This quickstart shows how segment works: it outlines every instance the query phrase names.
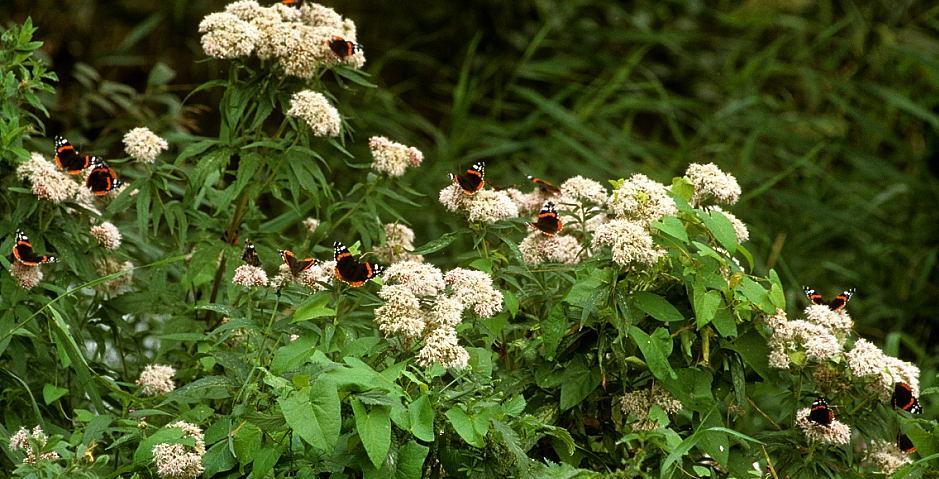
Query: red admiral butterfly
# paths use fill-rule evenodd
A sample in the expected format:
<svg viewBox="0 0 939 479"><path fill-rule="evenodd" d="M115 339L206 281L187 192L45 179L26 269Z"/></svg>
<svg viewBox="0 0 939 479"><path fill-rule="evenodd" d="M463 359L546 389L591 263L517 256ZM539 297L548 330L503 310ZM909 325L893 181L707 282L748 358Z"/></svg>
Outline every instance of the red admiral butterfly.
<svg viewBox="0 0 939 479"><path fill-rule="evenodd" d="M293 252L289 250L281 250L280 253L284 263L289 267L291 274L295 276L319 263L315 258L305 258L301 260L297 259Z"/></svg>
<svg viewBox="0 0 939 479"><path fill-rule="evenodd" d="M563 225L559 217L556 209L554 203L549 201L545 203L539 213L536 221L530 224L546 235L551 236L556 234L561 230Z"/></svg>
<svg viewBox="0 0 939 479"><path fill-rule="evenodd" d="M328 43L328 45L333 52L341 59L354 55L363 48L361 44L346 40L339 36L335 36Z"/></svg>
<svg viewBox="0 0 939 479"><path fill-rule="evenodd" d="M904 453L910 454L916 452L917 449L910 439L905 433L899 432L897 436L897 445L898 449Z"/></svg>
<svg viewBox="0 0 939 479"><path fill-rule="evenodd" d="M108 166L106 162L97 157L91 157L91 164L92 169L86 180L86 186L97 196L103 196L115 189L120 188L123 184L114 170Z"/></svg>
<svg viewBox="0 0 939 479"><path fill-rule="evenodd" d="M59 168L64 170L69 174L79 174L91 165L92 157L88 155L80 155L66 138L59 136L55 136L55 150L54 161Z"/></svg>
<svg viewBox="0 0 939 479"><path fill-rule="evenodd" d="M830 426L834 419L834 412L830 409L828 401L824 398L818 398L812 403L808 419L816 424L823 426Z"/></svg>
<svg viewBox="0 0 939 479"><path fill-rule="evenodd" d="M260 267L261 263L255 247L251 241L245 239L245 248L241 257L244 262L245 263L251 266Z"/></svg>
<svg viewBox="0 0 939 479"><path fill-rule="evenodd" d="M537 186L541 192L547 194L552 195L556 195L560 194L561 190L560 188L545 180L544 180L530 175L526 177Z"/></svg>
<svg viewBox="0 0 939 479"><path fill-rule="evenodd" d="M305 0L281 0L280 3L286 6L291 7L299 7L303 5L304 1Z"/></svg>
<svg viewBox="0 0 939 479"><path fill-rule="evenodd" d="M481 161L476 163L470 168L466 170L464 174L458 175L450 174L450 180L459 185L465 194L473 194L482 189L485 185L485 163Z"/></svg>
<svg viewBox="0 0 939 479"><path fill-rule="evenodd" d="M835 299L830 302L826 302L821 294L810 288L803 286L803 290L805 294L812 303L816 305L826 305L833 311L839 311L843 309L856 291L854 287L843 292L835 297Z"/></svg>
<svg viewBox="0 0 939 479"><path fill-rule="evenodd" d="M16 230L15 237L15 243L12 249L11 258L27 266L37 266L44 263L52 263L58 261L54 256L36 255L33 250L33 247L27 235L20 230Z"/></svg>
<svg viewBox="0 0 939 479"><path fill-rule="evenodd" d="M384 266L374 263L357 261L346 247L342 243L338 241L334 243L334 257L336 262L335 273L337 278L353 287L360 287L373 278L382 274L384 270Z"/></svg>
<svg viewBox="0 0 939 479"><path fill-rule="evenodd" d="M891 401L892 406L914 414L918 414L922 413L922 407L918 399L914 396L912 387L908 384L903 382L896 382Z"/></svg>

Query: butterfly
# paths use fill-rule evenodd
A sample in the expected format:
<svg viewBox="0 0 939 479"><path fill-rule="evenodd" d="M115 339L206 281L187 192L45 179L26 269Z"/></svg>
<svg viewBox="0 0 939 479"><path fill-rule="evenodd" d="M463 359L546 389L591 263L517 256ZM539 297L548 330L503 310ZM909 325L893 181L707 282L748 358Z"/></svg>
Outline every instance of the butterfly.
<svg viewBox="0 0 939 479"><path fill-rule="evenodd" d="M304 1L305 0L281 0L280 3L286 6L291 7L299 7L303 5Z"/></svg>
<svg viewBox="0 0 939 479"><path fill-rule="evenodd" d="M834 412L830 409L828 401L824 398L819 397L812 403L808 419L814 423L823 426L830 426L834 419Z"/></svg>
<svg viewBox="0 0 939 479"><path fill-rule="evenodd" d="M334 243L334 257L336 262L335 273L337 278L353 287L360 287L373 278L380 275L384 272L384 266L374 263L357 261L346 247L342 243L338 241Z"/></svg>
<svg viewBox="0 0 939 479"><path fill-rule="evenodd" d="M251 241L247 240L245 242L245 248L241 257L244 262L249 265L256 267L260 267L261 263L255 247Z"/></svg>
<svg viewBox="0 0 939 479"><path fill-rule="evenodd" d="M530 175L526 177L538 187L541 192L550 195L557 195L561 193L561 189L549 182Z"/></svg>
<svg viewBox="0 0 939 479"><path fill-rule="evenodd" d="M289 267L291 274L295 276L319 263L317 259L308 257L301 260L297 259L294 253L289 250L281 250L280 253L284 263Z"/></svg>
<svg viewBox="0 0 939 479"><path fill-rule="evenodd" d="M108 166L106 162L97 157L91 157L91 171L86 180L86 185L95 196L103 196L115 189L120 188L123 184L114 170Z"/></svg>
<svg viewBox="0 0 939 479"><path fill-rule="evenodd" d="M55 142L55 152L54 161L59 168L64 170L69 174L78 174L82 171L90 166L92 162L92 157L88 155L80 155L68 140L60 136L56 136L54 140Z"/></svg>
<svg viewBox="0 0 939 479"><path fill-rule="evenodd" d="M563 225L559 217L556 209L554 203L549 201L544 204L539 213L536 221L530 224L545 234L549 236L553 236L561 230Z"/></svg>
<svg viewBox="0 0 939 479"><path fill-rule="evenodd" d="M905 433L899 432L897 436L897 448L904 453L910 454L911 453L916 452L917 449L910 439Z"/></svg>
<svg viewBox="0 0 939 479"><path fill-rule="evenodd" d="M481 161L476 163L470 168L466 170L464 174L458 175L450 174L450 178L454 183L458 184L465 194L473 194L482 189L485 185L485 163Z"/></svg>
<svg viewBox="0 0 939 479"><path fill-rule="evenodd" d="M803 286L803 292L814 305L826 305L833 311L839 311L843 309L856 291L854 287L843 292L835 297L831 302L826 302L822 295L813 289Z"/></svg>
<svg viewBox="0 0 939 479"><path fill-rule="evenodd" d="M351 41L346 40L343 38L335 35L328 43L328 45L333 52L341 59L351 56L363 49L362 45Z"/></svg>
<svg viewBox="0 0 939 479"><path fill-rule="evenodd" d="M922 407L918 399L914 396L912 387L908 383L900 382L896 382L891 401L892 406L914 414L918 414L922 413Z"/></svg>
<svg viewBox="0 0 939 479"><path fill-rule="evenodd" d="M20 230L16 230L15 237L15 243L12 249L11 257L23 265L30 266L37 266L44 263L52 263L57 261L55 256L38 255L33 251L33 247L27 235Z"/></svg>

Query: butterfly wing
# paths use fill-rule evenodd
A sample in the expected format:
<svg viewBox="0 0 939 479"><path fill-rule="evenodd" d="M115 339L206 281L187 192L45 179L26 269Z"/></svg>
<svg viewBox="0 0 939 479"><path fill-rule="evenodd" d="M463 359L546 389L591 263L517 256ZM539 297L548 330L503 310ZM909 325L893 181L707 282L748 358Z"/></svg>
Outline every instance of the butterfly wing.
<svg viewBox="0 0 939 479"><path fill-rule="evenodd" d="M252 242L245 240L245 248L242 255L242 260L247 264L252 266L259 267L261 263L256 251L256 249Z"/></svg>
<svg viewBox="0 0 939 479"><path fill-rule="evenodd" d="M68 140L60 136L55 136L55 152L54 161L59 168L64 170L69 174L78 174L90 165L91 161L91 157L84 155L80 155L71 144Z"/></svg>
<svg viewBox="0 0 939 479"><path fill-rule="evenodd" d="M556 234L561 230L563 225L559 217L554 204L551 202L547 202L540 211L536 221L532 224L533 226L547 235L552 236Z"/></svg>
<svg viewBox="0 0 939 479"><path fill-rule="evenodd" d="M454 181L459 185L465 194L473 194L481 189L485 186L485 162L478 162L468 169L463 174L453 176Z"/></svg>
<svg viewBox="0 0 939 479"><path fill-rule="evenodd" d="M843 309L854 294L855 290L854 287L850 289L845 291L835 297L829 304L829 308L834 311L839 311Z"/></svg>
<svg viewBox="0 0 939 479"><path fill-rule="evenodd" d="M383 266L374 263L357 261L345 246L339 241L334 244L334 258L336 262L335 272L337 278L353 287L358 287L363 286L366 282L379 275L384 271Z"/></svg>
<svg viewBox="0 0 939 479"><path fill-rule="evenodd" d="M33 247L28 237L22 231L17 230L15 238L15 242L12 251L12 255L15 260L27 266L37 266L44 263L56 262L56 257L35 254Z"/></svg>
<svg viewBox="0 0 939 479"><path fill-rule="evenodd" d="M819 398L812 404L808 418L815 423L824 426L828 426L834 421L834 413L830 408L828 403L824 398Z"/></svg>
<svg viewBox="0 0 939 479"><path fill-rule="evenodd" d="M556 186L549 182L544 180L530 175L526 177L537 186L541 192L547 194L551 195L555 195L560 194L561 190Z"/></svg>
<svg viewBox="0 0 939 479"><path fill-rule="evenodd" d="M312 267L317 261L313 258L298 259L291 250L282 250L281 255L285 264L287 264L291 272L291 274L296 275Z"/></svg>
<svg viewBox="0 0 939 479"><path fill-rule="evenodd" d="M86 186L97 196L102 196L106 195L111 191L122 186L123 182L119 180L115 171L111 168L102 160L96 157L92 157L91 161L92 169L86 180Z"/></svg>
<svg viewBox="0 0 939 479"><path fill-rule="evenodd" d="M822 295L815 290L807 287L803 285L803 291L806 296L812 304L819 305L825 305L827 304Z"/></svg>

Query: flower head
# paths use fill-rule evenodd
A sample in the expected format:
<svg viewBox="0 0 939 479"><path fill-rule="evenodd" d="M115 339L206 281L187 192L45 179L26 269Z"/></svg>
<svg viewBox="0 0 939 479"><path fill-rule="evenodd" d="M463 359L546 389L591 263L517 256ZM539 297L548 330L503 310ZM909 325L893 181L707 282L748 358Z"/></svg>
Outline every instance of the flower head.
<svg viewBox="0 0 939 479"><path fill-rule="evenodd" d="M16 279L18 285L23 289L30 290L39 284L43 278L43 274L39 266L32 266L26 265L18 261L14 261L11 266L10 274Z"/></svg>
<svg viewBox="0 0 939 479"><path fill-rule="evenodd" d="M392 264L401 261L411 261L422 262L424 258L420 255L415 255L411 253L415 248L413 244L415 236L414 231L405 225L397 223L384 224L385 241L383 244L375 248L375 253L381 262L388 264Z"/></svg>
<svg viewBox="0 0 939 479"><path fill-rule="evenodd" d="M666 390L657 384L653 384L650 388L635 391L625 394L619 403L624 413L636 420L632 427L637 430L653 430L659 425L648 416L652 407L657 406L668 414L673 414L681 410L683 406L681 402L676 399Z"/></svg>
<svg viewBox="0 0 939 479"><path fill-rule="evenodd" d="M307 217L303 222L303 224L309 234L313 234L317 230L321 223L319 219L311 217Z"/></svg>
<svg viewBox="0 0 939 479"><path fill-rule="evenodd" d="M375 309L375 321L378 325L380 330L387 336L398 335L411 339L420 338L425 329L424 313L421 309L420 299L408 287L401 285L389 285L385 284L377 294L386 302L381 306Z"/></svg>
<svg viewBox="0 0 939 479"><path fill-rule="evenodd" d="M920 371L917 366L894 357L888 356L875 345L864 339L859 339L854 346L846 355L849 369L855 377L872 380L882 401L889 401L897 382L904 382L910 385L915 396L919 396L919 379Z"/></svg>
<svg viewBox="0 0 939 479"><path fill-rule="evenodd" d="M593 247L607 246L611 248L613 261L624 267L647 267L656 265L658 260L665 255L664 251L654 246L652 238L648 231L640 224L629 220L617 219L601 225L597 227L592 242Z"/></svg>
<svg viewBox="0 0 939 479"><path fill-rule="evenodd" d="M809 419L810 408L804 408L797 411L796 415L795 424L809 440L834 445L846 445L850 440L851 431L849 426L835 419L828 425L817 424Z"/></svg>
<svg viewBox="0 0 939 479"><path fill-rule="evenodd" d="M218 12L207 15L201 22L199 26L199 32L203 34L201 40L202 47L206 54L212 57L223 59L228 59L249 56L255 48L260 36L258 29L253 25L228 12Z"/></svg>
<svg viewBox="0 0 939 479"><path fill-rule="evenodd" d="M739 218L717 206L706 207L706 211L713 212L718 212L724 215L730 222L733 226L738 243L743 243L749 239L749 231L747 227Z"/></svg>
<svg viewBox="0 0 939 479"><path fill-rule="evenodd" d="M168 149L168 144L166 140L158 136L147 128L143 127L138 127L127 132L123 138L126 153L133 158L144 163L153 163L161 152Z"/></svg>
<svg viewBox="0 0 939 479"><path fill-rule="evenodd" d="M538 213L542 206L547 201L553 196L538 189L528 193L524 193L516 188L506 188L504 191L507 195L516 205L521 215L532 215Z"/></svg>
<svg viewBox="0 0 939 479"><path fill-rule="evenodd" d="M408 167L417 167L423 162L423 153L415 147L411 147L398 143L392 141L387 138L379 136L374 136L369 141L369 147L373 157L372 169L378 172L386 174L392 177L402 176Z"/></svg>
<svg viewBox="0 0 939 479"><path fill-rule="evenodd" d="M134 264L130 261L121 262L109 256L107 256L96 261L97 273L102 276L106 276L120 272L126 273L96 286L95 288L102 292L111 296L116 296L130 291L133 279Z"/></svg>
<svg viewBox="0 0 939 479"><path fill-rule="evenodd" d="M45 447L48 441L48 437L40 426L36 425L31 431L25 427L21 427L18 431L11 436L9 440L9 448L14 451L21 450L27 454L22 463L31 464L36 464L38 460L57 461L60 457L58 453L54 451L39 454L38 450L34 449L33 443L37 443L40 449Z"/></svg>
<svg viewBox="0 0 939 479"><path fill-rule="evenodd" d="M630 219L646 225L656 221L663 217L676 214L677 210L674 200L670 197L666 186L653 180L642 174L635 174L614 190L609 200L609 206L614 215L620 218Z"/></svg>
<svg viewBox="0 0 939 479"><path fill-rule="evenodd" d="M471 307L475 313L481 317L491 317L502 311L503 307L502 301L503 297L502 293L493 286L492 279L489 275L481 271L460 268L456 268L445 273L445 282L451 289L453 297L462 302L467 307Z"/></svg>
<svg viewBox="0 0 939 479"><path fill-rule="evenodd" d="M606 204L607 198L607 190L603 185L596 181L580 176L575 176L564 181L559 187L561 191L560 196L557 201L560 207L569 204L602 206Z"/></svg>
<svg viewBox="0 0 939 479"><path fill-rule="evenodd" d="M461 300L452 296L441 295L437 297L433 305L427 315L427 324L435 328L444 327L454 327L462 321L462 315L466 307Z"/></svg>
<svg viewBox="0 0 939 479"><path fill-rule="evenodd" d="M424 339L424 345L419 352L417 360L421 366L426 367L432 364L439 364L446 368L460 370L466 368L469 358L468 353L464 347L460 346L455 329L451 327L442 326L431 331Z"/></svg>
<svg viewBox="0 0 939 479"><path fill-rule="evenodd" d="M326 289L326 285L332 284L336 262L332 260L318 263L303 271L296 276L296 281L300 284L314 291L322 291Z"/></svg>
<svg viewBox="0 0 939 479"><path fill-rule="evenodd" d="M770 366L781 369L787 369L791 361L790 353L798 351L804 352L807 359L816 362L821 362L835 358L842 353L841 341L826 328L803 320L789 321L779 312L767 321L773 329L773 333L769 341L770 351Z"/></svg>
<svg viewBox="0 0 939 479"><path fill-rule="evenodd" d="M232 281L235 284L247 287L252 287L267 286L268 282L268 277L263 268L247 264L243 264L236 268Z"/></svg>
<svg viewBox="0 0 939 479"><path fill-rule="evenodd" d="M714 163L702 164L693 163L687 168L685 176L691 183L694 189L692 203L696 206L700 206L709 201L725 204L735 204L741 193L741 189L735 177L722 171Z"/></svg>
<svg viewBox="0 0 939 479"><path fill-rule="evenodd" d="M903 453L897 446L895 442L889 441L873 441L870 446L867 458L881 473L890 476L903 466L912 462L908 455Z"/></svg>
<svg viewBox="0 0 939 479"><path fill-rule="evenodd" d="M536 230L532 232L520 243L519 248L526 263L536 265L547 262L569 264L578 263L582 248L577 239L571 236L552 235L548 236Z"/></svg>
<svg viewBox="0 0 939 479"><path fill-rule="evenodd" d="M194 446L188 446L176 443L161 443L154 446L152 450L153 461L157 468L157 474L163 479L195 479L201 476L204 470L202 461L206 451L203 435L200 428L187 422L177 421L165 427L181 429L184 433L184 437L194 439Z"/></svg>
<svg viewBox="0 0 939 479"><path fill-rule="evenodd" d="M341 118L339 112L332 105L325 96L320 93L309 90L295 92L291 99L290 108L287 113L288 116L300 118L309 126L315 136L338 136L341 128Z"/></svg>
<svg viewBox="0 0 939 479"><path fill-rule="evenodd" d="M494 223L498 221L518 216L518 209L514 202L503 191L487 190L482 190L464 199L464 205L470 222L477 223Z"/></svg>
<svg viewBox="0 0 939 479"><path fill-rule="evenodd" d="M845 309L834 311L826 305L821 305L811 304L805 308L804 313L807 321L827 328L836 334L845 335L853 329L853 321Z"/></svg>
<svg viewBox="0 0 939 479"><path fill-rule="evenodd" d="M102 223L91 227L90 232L92 236L96 239L101 246L108 250L112 251L119 248L122 242L122 235L116 226L110 222L104 222Z"/></svg>
<svg viewBox="0 0 939 479"><path fill-rule="evenodd" d="M419 297L433 297L438 295L446 286L444 281L443 274L438 268L430 264L413 261L402 261L393 264L386 268L384 275L384 282L389 285L400 285Z"/></svg>
<svg viewBox="0 0 939 479"><path fill-rule="evenodd" d="M176 370L170 366L158 364L152 364L146 366L135 383L141 386L141 393L147 396L154 396L171 392L175 389L175 384L173 380Z"/></svg>
<svg viewBox="0 0 939 479"><path fill-rule="evenodd" d="M17 176L22 180L28 180L32 187L33 194L41 199L58 203L74 198L82 188L79 184L57 169L53 163L46 160L40 153L32 153L30 160L17 167Z"/></svg>

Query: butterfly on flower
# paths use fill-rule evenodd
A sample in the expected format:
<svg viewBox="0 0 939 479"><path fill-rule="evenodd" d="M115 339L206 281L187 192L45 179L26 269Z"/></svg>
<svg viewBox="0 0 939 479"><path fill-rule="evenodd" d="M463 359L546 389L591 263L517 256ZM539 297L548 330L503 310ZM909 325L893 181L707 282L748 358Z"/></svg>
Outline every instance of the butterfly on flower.
<svg viewBox="0 0 939 479"><path fill-rule="evenodd" d="M545 203L541 209L535 222L532 222L531 225L538 229L544 234L548 236L553 236L561 230L563 225L561 220L560 220L556 209L554 203L549 201Z"/></svg>
<svg viewBox="0 0 939 479"><path fill-rule="evenodd" d="M53 256L41 255L37 255L34 251L32 244L26 234L18 229L15 234L15 241L11 255L11 261L14 260L26 266L37 266L41 264L57 262L57 258Z"/></svg>
<svg viewBox="0 0 939 479"><path fill-rule="evenodd" d="M336 262L335 273L337 278L353 287L360 287L373 278L380 275L384 272L384 267L379 264L368 262L360 262L354 258L350 251L342 243L338 241L334 243L334 258Z"/></svg>
<svg viewBox="0 0 939 479"><path fill-rule="evenodd" d="M833 311L839 311L843 309L856 291L854 288L847 290L836 296L833 300L829 302L824 299L823 295L817 292L816 290L803 286L803 291L811 302L816 305L826 305Z"/></svg>
<svg viewBox="0 0 939 479"><path fill-rule="evenodd" d="M54 160L56 165L67 173L74 175L79 174L91 165L93 158L89 155L81 155L69 141L65 138L57 135L54 140L55 142L55 149Z"/></svg>
<svg viewBox="0 0 939 479"><path fill-rule="evenodd" d="M485 185L485 162L480 161L476 163L462 174L456 175L450 173L450 179L462 189L464 194L471 195L482 189Z"/></svg>
<svg viewBox="0 0 939 479"><path fill-rule="evenodd" d="M319 263L319 261L310 257L302 259L298 259L292 251L288 250L281 250L280 253L284 263L289 267L291 274L295 276Z"/></svg>
<svg viewBox="0 0 939 479"><path fill-rule="evenodd" d="M812 403L808 417L809 420L814 423L823 426L830 426L834 420L834 413L829 406L828 402L825 398L819 397Z"/></svg>
<svg viewBox="0 0 939 479"><path fill-rule="evenodd" d="M86 180L86 185L95 196L103 196L122 186L123 182L119 179L117 173L103 160L97 157L91 157L91 171Z"/></svg>

